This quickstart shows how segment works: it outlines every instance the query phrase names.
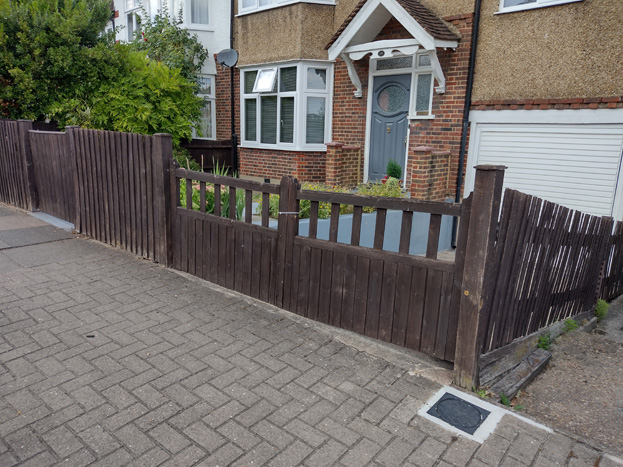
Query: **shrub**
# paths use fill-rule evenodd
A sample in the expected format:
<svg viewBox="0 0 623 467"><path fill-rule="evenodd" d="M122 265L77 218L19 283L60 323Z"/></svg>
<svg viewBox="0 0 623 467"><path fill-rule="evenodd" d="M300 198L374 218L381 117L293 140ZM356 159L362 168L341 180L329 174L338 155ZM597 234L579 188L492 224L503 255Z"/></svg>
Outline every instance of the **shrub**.
<svg viewBox="0 0 623 467"><path fill-rule="evenodd" d="M388 178L385 183L379 182L369 182L358 186L358 194L362 195L388 197L398 198L402 197L402 191L399 180L395 178ZM367 213L373 212L375 209L372 207L364 207L363 211Z"/></svg>
<svg viewBox="0 0 623 467"><path fill-rule="evenodd" d="M595 315L598 321L600 321L606 317L608 312L609 306L609 304L605 301L601 299L600 298L597 302L595 309Z"/></svg>
<svg viewBox="0 0 623 467"><path fill-rule="evenodd" d="M553 341L551 337L550 333L546 333L539 337L537 347L545 350L549 350Z"/></svg>
<svg viewBox="0 0 623 467"><path fill-rule="evenodd" d="M340 187L334 187L318 183L303 182L301 186L303 190L314 191L322 191L340 193L348 192L347 189ZM269 214L271 218L277 218L279 211L279 195L271 194L269 198ZM307 200L301 200L299 204L299 219L306 219L310 217L311 207L311 201ZM318 210L318 219L325 219L329 218L331 214L331 203L320 202ZM352 213L353 209L351 205L341 205L340 206L340 214L345 214ZM260 214L262 210L262 204L260 199L256 213Z"/></svg>
<svg viewBox="0 0 623 467"><path fill-rule="evenodd" d="M386 169L386 173L390 178L401 179L402 177L402 169L399 163L394 160L389 160Z"/></svg>
<svg viewBox="0 0 623 467"><path fill-rule="evenodd" d="M569 332L578 329L579 325L578 326L578 322L571 318L564 320L564 332Z"/></svg>
<svg viewBox="0 0 623 467"><path fill-rule="evenodd" d="M210 214L214 214L215 210L214 184L206 183L206 213ZM236 192L235 204L236 202L236 219L241 221L245 203L245 191L239 188ZM221 217L229 217L229 189L225 186L221 186ZM194 182L192 189L192 198L191 202L193 210L200 211L200 183ZM186 207L186 180L181 179L180 182L180 203L182 207Z"/></svg>

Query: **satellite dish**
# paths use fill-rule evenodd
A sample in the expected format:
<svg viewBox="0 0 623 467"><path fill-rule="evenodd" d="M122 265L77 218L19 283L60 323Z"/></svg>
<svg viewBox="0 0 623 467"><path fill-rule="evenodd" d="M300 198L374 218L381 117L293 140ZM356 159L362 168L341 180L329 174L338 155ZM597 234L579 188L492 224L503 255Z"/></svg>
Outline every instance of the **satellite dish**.
<svg viewBox="0 0 623 467"><path fill-rule="evenodd" d="M236 65L238 58L238 54L236 50L232 49L224 49L217 54L217 60L220 65L230 68Z"/></svg>

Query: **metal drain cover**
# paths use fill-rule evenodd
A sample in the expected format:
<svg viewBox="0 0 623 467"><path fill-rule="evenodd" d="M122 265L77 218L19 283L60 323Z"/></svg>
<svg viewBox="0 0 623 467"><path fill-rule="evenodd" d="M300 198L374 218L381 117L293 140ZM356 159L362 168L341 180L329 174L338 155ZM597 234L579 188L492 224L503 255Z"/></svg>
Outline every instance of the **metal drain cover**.
<svg viewBox="0 0 623 467"><path fill-rule="evenodd" d="M441 420L466 433L473 435L474 433L486 419L489 416L490 412L449 393L445 393L426 413Z"/></svg>

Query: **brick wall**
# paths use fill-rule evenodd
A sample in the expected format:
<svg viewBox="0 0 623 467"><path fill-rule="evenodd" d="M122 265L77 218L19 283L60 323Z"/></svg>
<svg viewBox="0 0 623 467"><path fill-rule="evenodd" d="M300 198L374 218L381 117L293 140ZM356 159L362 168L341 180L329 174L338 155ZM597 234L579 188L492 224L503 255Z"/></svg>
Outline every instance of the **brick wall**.
<svg viewBox="0 0 623 467"><path fill-rule="evenodd" d="M563 99L535 99L513 100L473 101L472 103L471 110L544 110L554 109L558 110L569 109L608 109L623 108L623 99L620 95L610 97L577 98Z"/></svg>
<svg viewBox="0 0 623 467"><path fill-rule="evenodd" d="M340 142L327 143L326 166L326 171L325 184L332 186L338 186L351 188L356 186L363 181L363 154L360 146L346 145Z"/></svg>
<svg viewBox="0 0 623 467"><path fill-rule="evenodd" d="M322 152L305 152L283 151L268 149L239 148L240 175L273 179L278 179L284 176L291 175L303 181L325 182L325 172L326 154Z"/></svg>
<svg viewBox="0 0 623 467"><path fill-rule="evenodd" d="M230 68L222 67L217 61L216 65L217 71L215 89L216 111L216 139L223 140L227 140L231 139L231 129L230 74ZM236 120L236 133L240 140L239 123L240 121L239 116L240 104L239 97L240 75L240 70L234 67L234 93L235 99L234 104L234 108Z"/></svg>

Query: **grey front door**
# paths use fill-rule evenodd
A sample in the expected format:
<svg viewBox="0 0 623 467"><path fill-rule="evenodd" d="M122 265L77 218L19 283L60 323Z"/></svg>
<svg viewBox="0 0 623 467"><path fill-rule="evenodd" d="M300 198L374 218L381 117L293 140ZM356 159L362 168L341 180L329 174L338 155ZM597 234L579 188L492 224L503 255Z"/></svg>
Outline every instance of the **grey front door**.
<svg viewBox="0 0 623 467"><path fill-rule="evenodd" d="M373 82L372 107L372 116L368 178L373 181L381 179L385 175L388 161L392 159L399 163L404 177L404 164L408 123L408 113L410 97L411 75L396 75L390 76L375 77Z"/></svg>

